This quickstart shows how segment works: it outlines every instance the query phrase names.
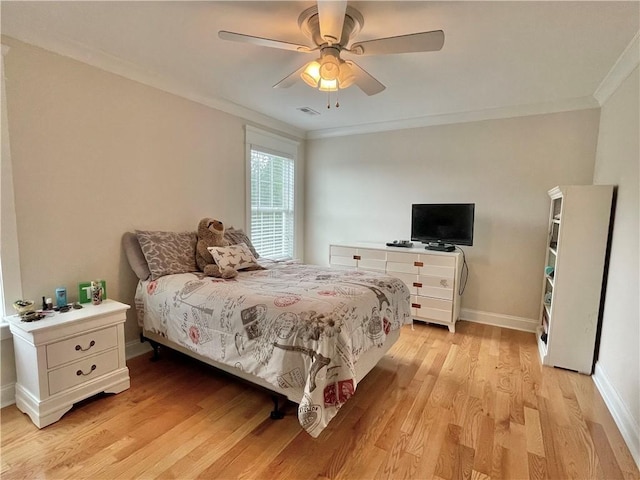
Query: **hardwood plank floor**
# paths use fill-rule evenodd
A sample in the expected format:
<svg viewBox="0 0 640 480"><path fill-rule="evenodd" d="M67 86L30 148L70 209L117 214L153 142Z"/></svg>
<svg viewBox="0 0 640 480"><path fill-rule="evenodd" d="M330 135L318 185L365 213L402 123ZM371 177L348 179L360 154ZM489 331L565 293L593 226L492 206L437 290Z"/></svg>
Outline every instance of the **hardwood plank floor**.
<svg viewBox="0 0 640 480"><path fill-rule="evenodd" d="M376 478L453 479L639 479L638 470L614 422L590 377L567 371L540 366L533 334L459 321L457 332L422 324L404 328L400 340L359 386L356 392L320 436L313 440L298 424L295 405L288 403L284 420L274 421L267 418L272 406L269 395L180 354L164 348L161 360L153 363L149 354L129 360L132 388L118 395L102 395L79 403L58 422L40 431L14 405L0 410L0 475L2 479L55 478L127 479L131 478L292 479L371 479Z"/></svg>

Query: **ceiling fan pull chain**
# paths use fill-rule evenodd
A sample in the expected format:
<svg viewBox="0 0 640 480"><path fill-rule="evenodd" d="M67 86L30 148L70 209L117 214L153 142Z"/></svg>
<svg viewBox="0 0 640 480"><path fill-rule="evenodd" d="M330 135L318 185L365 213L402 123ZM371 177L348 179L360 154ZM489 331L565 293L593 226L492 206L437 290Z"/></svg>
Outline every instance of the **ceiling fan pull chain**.
<svg viewBox="0 0 640 480"><path fill-rule="evenodd" d="M330 96L330 92L331 94L330 89L327 93L328 96L327 109L330 109L331 108L330 103L331 101Z"/></svg>
<svg viewBox="0 0 640 480"><path fill-rule="evenodd" d="M338 108L339 108L340 104L339 103L339 90L336 90L336 102L335 107Z"/></svg>

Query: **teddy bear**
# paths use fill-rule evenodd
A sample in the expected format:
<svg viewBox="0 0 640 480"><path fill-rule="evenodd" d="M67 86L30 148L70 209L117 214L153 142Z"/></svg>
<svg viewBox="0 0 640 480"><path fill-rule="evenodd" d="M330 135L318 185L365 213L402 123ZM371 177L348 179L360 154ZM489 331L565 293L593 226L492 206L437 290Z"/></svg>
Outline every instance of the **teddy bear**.
<svg viewBox="0 0 640 480"><path fill-rule="evenodd" d="M231 268L221 269L217 265L207 247L221 247L228 246L229 242L224 237L224 227L223 223L212 218L203 218L199 223L197 231L196 260L198 267L208 276L223 278L233 278L237 276L237 271Z"/></svg>

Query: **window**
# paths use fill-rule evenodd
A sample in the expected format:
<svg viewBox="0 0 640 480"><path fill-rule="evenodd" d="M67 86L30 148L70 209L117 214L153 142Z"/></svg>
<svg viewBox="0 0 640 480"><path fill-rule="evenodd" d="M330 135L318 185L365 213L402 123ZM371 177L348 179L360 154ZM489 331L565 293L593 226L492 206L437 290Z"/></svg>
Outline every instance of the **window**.
<svg viewBox="0 0 640 480"><path fill-rule="evenodd" d="M248 163L247 196L248 212L247 227L253 244L261 256L276 260L281 259L296 258L297 229L296 186L296 170L297 142L247 126L247 149Z"/></svg>
<svg viewBox="0 0 640 480"><path fill-rule="evenodd" d="M291 159L270 154L251 148L251 216L250 233L253 244L261 256L274 259L294 258L294 163Z"/></svg>

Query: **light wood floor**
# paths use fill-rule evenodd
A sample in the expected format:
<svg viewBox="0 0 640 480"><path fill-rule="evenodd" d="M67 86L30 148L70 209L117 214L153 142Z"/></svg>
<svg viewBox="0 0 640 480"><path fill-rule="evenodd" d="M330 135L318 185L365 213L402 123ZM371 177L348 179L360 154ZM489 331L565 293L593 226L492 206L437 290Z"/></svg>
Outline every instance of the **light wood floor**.
<svg viewBox="0 0 640 480"><path fill-rule="evenodd" d="M356 392L317 440L300 430L294 404L288 404L284 420L274 421L267 418L272 406L270 396L179 354L165 350L161 361L152 364L147 355L130 360L131 388L121 394L95 398L78 404L57 423L39 431L14 405L1 410L1 479L48 478L192 478L227 479L236 478L283 479L463 478L638 479L639 473L625 444L590 377L566 371L540 366L533 334L462 322L454 335L438 327L421 324L403 329L400 341L359 386Z"/></svg>

